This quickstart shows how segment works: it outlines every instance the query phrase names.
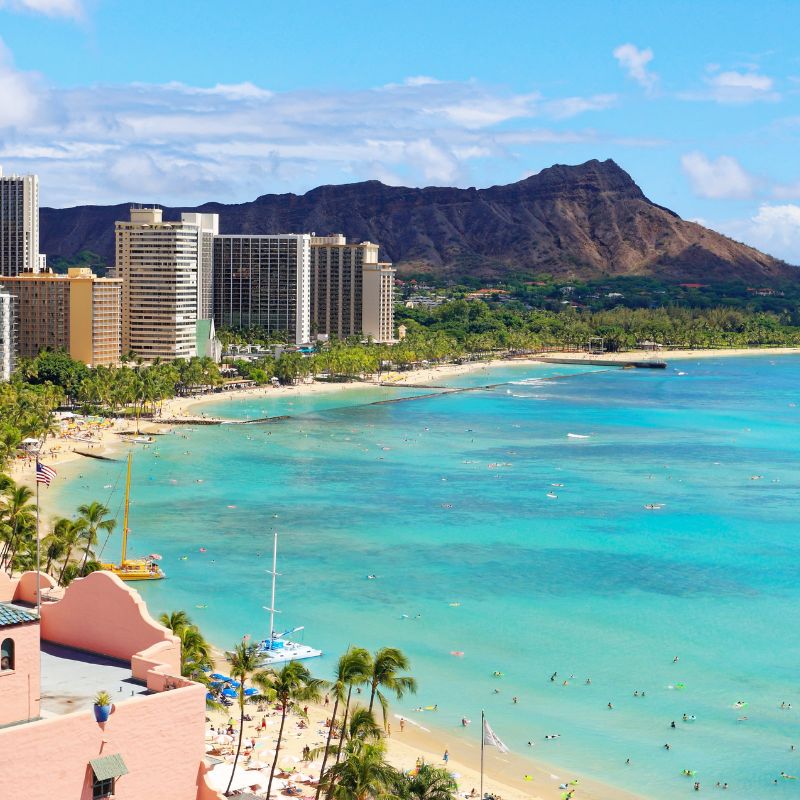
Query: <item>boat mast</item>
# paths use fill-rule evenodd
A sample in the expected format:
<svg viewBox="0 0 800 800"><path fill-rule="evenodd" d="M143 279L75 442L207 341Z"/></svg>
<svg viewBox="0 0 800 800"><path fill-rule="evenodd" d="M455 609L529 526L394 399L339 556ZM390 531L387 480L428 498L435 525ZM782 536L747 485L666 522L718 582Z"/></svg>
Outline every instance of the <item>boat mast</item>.
<svg viewBox="0 0 800 800"><path fill-rule="evenodd" d="M278 535L276 530L273 535L273 561L271 574L272 576L271 599L270 607L267 609L270 613L270 626L269 649L272 649L272 645L274 634L274 617L275 613L280 613L275 607L275 601L277 569L277 547Z"/></svg>
<svg viewBox="0 0 800 800"><path fill-rule="evenodd" d="M122 550L120 566L123 566L126 560L126 554L128 530L129 508L131 473L132 453L129 452L128 459L125 498L122 537Z"/></svg>

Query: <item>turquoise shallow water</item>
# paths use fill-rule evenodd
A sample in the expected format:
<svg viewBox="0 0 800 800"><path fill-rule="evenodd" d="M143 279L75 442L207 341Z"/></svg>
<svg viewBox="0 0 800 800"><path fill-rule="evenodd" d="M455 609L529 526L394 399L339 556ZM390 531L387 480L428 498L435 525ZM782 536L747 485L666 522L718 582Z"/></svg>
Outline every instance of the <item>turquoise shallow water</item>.
<svg viewBox="0 0 800 800"><path fill-rule="evenodd" d="M796 797L800 781L771 782L781 772L800 774L800 707L800 549L797 520L800 479L800 359L763 357L676 362L663 372L517 366L493 368L453 381L459 385L501 384L492 388L381 405L363 403L420 392L367 389L301 400L286 390L256 401L230 401L203 411L242 418L289 413L293 418L272 424L197 428L160 438L157 447L136 451L131 528L138 553L161 552L170 580L140 588L153 612L185 607L215 642L228 647L242 634L265 635L271 529L281 532L279 602L286 627L304 623L306 639L332 655L316 663L324 678L334 657L349 644L399 646L410 654L421 692L401 708L438 704L440 711L409 715L461 737L460 717L479 719L481 707L514 752L535 757L659 799L690 793L692 783L679 772L694 769L705 790L727 780L730 798ZM122 464L80 463L81 477L48 501L67 509L96 496L119 506L122 491L101 488L121 481Z"/></svg>

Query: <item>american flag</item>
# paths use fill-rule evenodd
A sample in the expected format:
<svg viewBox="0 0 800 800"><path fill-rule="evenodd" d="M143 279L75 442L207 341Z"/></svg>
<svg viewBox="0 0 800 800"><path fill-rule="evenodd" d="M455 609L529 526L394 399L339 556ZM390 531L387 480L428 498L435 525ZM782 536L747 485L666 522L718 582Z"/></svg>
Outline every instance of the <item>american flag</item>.
<svg viewBox="0 0 800 800"><path fill-rule="evenodd" d="M55 469L43 464L37 460L36 465L36 482L45 484L49 487L50 483L57 473Z"/></svg>

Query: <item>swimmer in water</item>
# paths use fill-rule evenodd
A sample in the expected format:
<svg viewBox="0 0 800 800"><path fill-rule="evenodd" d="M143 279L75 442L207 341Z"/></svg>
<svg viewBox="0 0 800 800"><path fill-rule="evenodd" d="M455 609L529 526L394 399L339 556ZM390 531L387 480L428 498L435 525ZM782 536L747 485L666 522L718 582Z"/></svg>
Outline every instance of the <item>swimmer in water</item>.
<svg viewBox="0 0 800 800"><path fill-rule="evenodd" d="M609 710L613 710L613 707L611 702L610 701L607 705L607 706Z"/></svg>

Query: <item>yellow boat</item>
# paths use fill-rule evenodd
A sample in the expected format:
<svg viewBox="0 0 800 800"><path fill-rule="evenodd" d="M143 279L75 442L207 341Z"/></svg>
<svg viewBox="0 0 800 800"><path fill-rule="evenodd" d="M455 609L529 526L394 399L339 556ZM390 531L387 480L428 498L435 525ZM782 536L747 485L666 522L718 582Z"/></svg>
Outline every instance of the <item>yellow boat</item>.
<svg viewBox="0 0 800 800"><path fill-rule="evenodd" d="M123 523L121 560L119 564L109 563L102 564L102 569L113 573L125 581L159 580L167 577L157 564L157 557L151 556L145 559L127 559L127 540L129 532L128 525L132 454L129 452L128 459Z"/></svg>

